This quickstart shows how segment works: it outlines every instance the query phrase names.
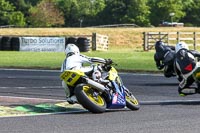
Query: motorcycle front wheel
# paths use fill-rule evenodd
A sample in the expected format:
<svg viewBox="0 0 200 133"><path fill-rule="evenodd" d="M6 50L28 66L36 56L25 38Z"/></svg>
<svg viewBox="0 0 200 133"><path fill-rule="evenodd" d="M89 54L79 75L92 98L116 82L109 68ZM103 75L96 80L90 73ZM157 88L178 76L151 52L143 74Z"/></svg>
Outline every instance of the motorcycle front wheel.
<svg viewBox="0 0 200 133"><path fill-rule="evenodd" d="M126 104L127 108L131 109L132 110L139 110L140 106L139 102L138 101L132 93L126 90L125 89L126 99Z"/></svg>
<svg viewBox="0 0 200 133"><path fill-rule="evenodd" d="M82 84L78 85L75 89L75 94L79 103L86 109L93 113L101 113L105 112L107 105L104 98L100 94L100 93L85 84Z"/></svg>

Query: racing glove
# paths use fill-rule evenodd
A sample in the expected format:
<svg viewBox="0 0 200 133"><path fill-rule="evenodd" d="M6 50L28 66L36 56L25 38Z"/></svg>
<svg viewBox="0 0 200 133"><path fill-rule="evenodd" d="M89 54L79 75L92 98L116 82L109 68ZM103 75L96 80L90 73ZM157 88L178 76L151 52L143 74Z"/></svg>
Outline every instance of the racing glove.
<svg viewBox="0 0 200 133"><path fill-rule="evenodd" d="M104 64L109 65L113 63L112 59L105 59L106 63Z"/></svg>

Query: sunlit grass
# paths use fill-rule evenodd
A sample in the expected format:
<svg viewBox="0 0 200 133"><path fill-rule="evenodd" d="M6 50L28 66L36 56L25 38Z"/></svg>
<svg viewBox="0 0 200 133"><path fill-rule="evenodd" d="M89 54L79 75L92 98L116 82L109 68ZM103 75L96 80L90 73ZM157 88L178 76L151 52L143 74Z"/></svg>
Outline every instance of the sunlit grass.
<svg viewBox="0 0 200 133"><path fill-rule="evenodd" d="M56 52L10 52L6 52L2 51L4 52L0 52L0 67L8 67L29 68L41 68L56 69L60 69L62 63L65 57L64 53ZM126 49L128 50L120 50L104 51L106 52L101 51L87 52L81 53L88 56L95 57L109 58L113 60L117 64L116 68L120 70L142 70L149 71L156 70L155 68L155 64L153 60L153 52L135 52L130 49Z"/></svg>
<svg viewBox="0 0 200 133"><path fill-rule="evenodd" d="M111 58L114 62L118 64L117 69L124 70L140 70L151 71L157 70L153 58L154 50L147 52L143 52L143 32L148 32L152 31L159 32L200 32L200 28L192 27L155 27L151 28L16 28L0 29L0 36L67 36L71 36L92 35L92 33L96 33L106 35L108 35L109 39L108 41L109 45L109 51L95 51L83 53L89 56L93 56L105 58ZM33 68L40 68L59 69L65 56L64 53L38 52L8 52L0 51L0 67L10 67Z"/></svg>
<svg viewBox="0 0 200 133"><path fill-rule="evenodd" d="M64 57L64 55L63 53L59 53L41 52L7 52L1 51L0 54L0 66L3 67L19 67L26 68L33 67L38 68L43 67L52 68L56 68L60 67L61 64Z"/></svg>

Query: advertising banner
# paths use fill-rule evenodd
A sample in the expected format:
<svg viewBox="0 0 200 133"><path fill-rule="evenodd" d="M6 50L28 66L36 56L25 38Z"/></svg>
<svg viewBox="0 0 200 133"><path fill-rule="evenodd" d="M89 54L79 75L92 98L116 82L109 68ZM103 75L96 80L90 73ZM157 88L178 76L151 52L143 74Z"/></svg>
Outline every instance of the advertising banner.
<svg viewBox="0 0 200 133"><path fill-rule="evenodd" d="M20 51L26 51L43 52L63 52L65 49L65 37L20 37Z"/></svg>

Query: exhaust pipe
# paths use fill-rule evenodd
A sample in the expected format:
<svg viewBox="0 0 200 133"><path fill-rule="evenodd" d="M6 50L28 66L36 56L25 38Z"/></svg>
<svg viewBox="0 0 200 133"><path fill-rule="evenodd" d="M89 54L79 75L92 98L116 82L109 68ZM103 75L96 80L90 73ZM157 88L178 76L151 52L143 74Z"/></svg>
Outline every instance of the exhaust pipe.
<svg viewBox="0 0 200 133"><path fill-rule="evenodd" d="M87 78L83 78L84 82L88 84L90 86L96 89L101 92L105 92L105 90L107 90L103 85L99 83Z"/></svg>

